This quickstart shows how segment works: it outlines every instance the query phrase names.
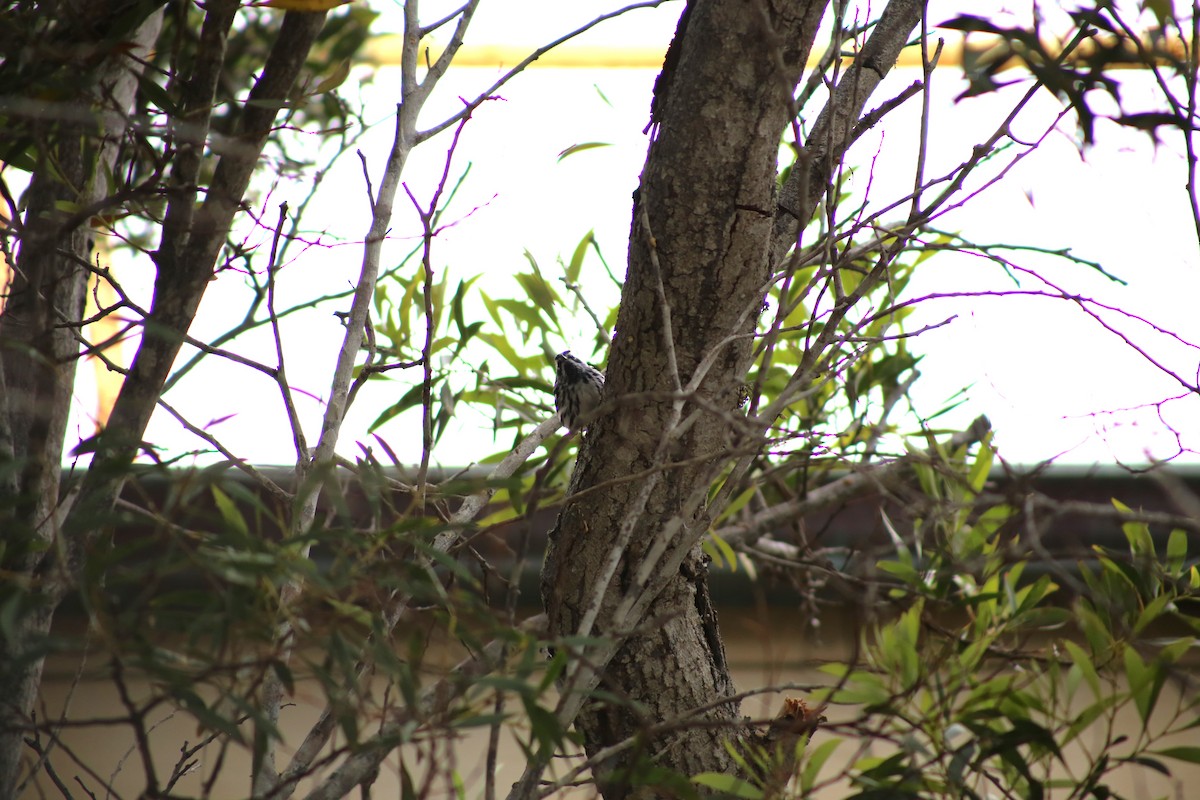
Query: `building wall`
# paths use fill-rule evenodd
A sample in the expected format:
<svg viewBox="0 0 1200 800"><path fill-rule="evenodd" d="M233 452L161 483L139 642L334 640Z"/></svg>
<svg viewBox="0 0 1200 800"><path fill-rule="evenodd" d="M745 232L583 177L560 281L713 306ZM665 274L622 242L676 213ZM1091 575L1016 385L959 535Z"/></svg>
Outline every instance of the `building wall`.
<svg viewBox="0 0 1200 800"><path fill-rule="evenodd" d="M822 613L822 625L814 630L808 616L793 611L740 608L722 611L721 624L738 691L748 691L764 687L790 687L786 692L770 691L744 700L741 713L757 720L775 716L783 695L804 697L809 687L831 684L833 678L818 669L825 662L854 660L855 618L834 608ZM103 782L110 782L118 797L135 798L145 789L144 767L129 725L104 723L128 716L102 660L95 656L81 666L76 659L57 657L48 662L40 719L54 719L68 703L72 720L93 722L60 730L62 747L51 752L51 764L64 783L77 791L76 775L98 797L105 797ZM477 729L450 743L418 742L400 750L418 790L431 797L451 797L453 788L448 776L454 771L463 777L467 798L483 797L487 746L487 729ZM213 745L195 756L196 767L175 786L175 795L197 798L215 771L221 769L210 796L222 800L248 796L250 761L245 749L233 746L224 754ZM160 784L165 784L180 759L180 750L195 745L203 735L189 716L156 707L147 716L150 743ZM1189 786L1200 786L1200 767L1165 761L1175 774L1169 778L1142 766L1126 764L1117 769L1116 787L1125 798L1191 797ZM814 745L836 736L846 737L825 769L831 776L856 757L885 754L890 746L861 738L858 707L827 708L828 726L814 735ZM300 681L293 702L282 711L281 724L293 748L317 717L320 689L311 681ZM503 797L524 766L522 753L509 736L502 736L497 762L496 793ZM374 788L373 798L401 797L398 758L394 755L385 765ZM1076 776L1081 775L1083 748L1093 749L1102 741L1103 727L1096 725L1066 751ZM1172 683L1165 687L1158 708L1164 712L1195 694L1195 689ZM460 647L434 643L434 662L448 666L461 657ZM21 797L59 796L45 772ZM1131 707L1117 718L1116 727L1135 738L1141 725ZM847 796L845 782L833 782L814 795L823 799ZM1196 745L1200 737L1193 731L1163 740L1163 745ZM147 683L138 676L130 676L129 687L135 702L147 695ZM578 761L557 758L552 768L561 776ZM388 688L377 680L374 688L380 697ZM92 774L68 755L68 751L92 770ZM1151 726L1165 724L1165 712ZM282 764L292 752L285 747ZM580 789L576 793L590 795L591 789Z"/></svg>

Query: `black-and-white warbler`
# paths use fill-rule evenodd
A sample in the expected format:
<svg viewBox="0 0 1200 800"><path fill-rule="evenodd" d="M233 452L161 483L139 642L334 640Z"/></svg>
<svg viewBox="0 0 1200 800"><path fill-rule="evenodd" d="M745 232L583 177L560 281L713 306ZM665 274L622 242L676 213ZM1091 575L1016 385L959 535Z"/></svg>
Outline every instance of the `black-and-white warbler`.
<svg viewBox="0 0 1200 800"><path fill-rule="evenodd" d="M555 356L556 372L554 390L555 404L563 425L572 430L578 430L582 422L599 404L601 391L604 384L604 375L598 370L574 356L568 350Z"/></svg>

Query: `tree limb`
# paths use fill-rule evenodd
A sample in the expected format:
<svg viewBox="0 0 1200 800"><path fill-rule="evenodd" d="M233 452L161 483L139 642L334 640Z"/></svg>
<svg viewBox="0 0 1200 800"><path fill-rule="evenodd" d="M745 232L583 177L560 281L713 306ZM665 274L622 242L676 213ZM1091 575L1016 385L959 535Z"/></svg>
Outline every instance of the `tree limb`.
<svg viewBox="0 0 1200 800"><path fill-rule="evenodd" d="M923 0L889 0L865 45L845 72L819 115L797 164L780 190L772 240L773 263L781 263L788 250L796 244L798 234L811 217L837 165L851 142L856 124L862 115L868 99L893 67L922 15L924 6Z"/></svg>

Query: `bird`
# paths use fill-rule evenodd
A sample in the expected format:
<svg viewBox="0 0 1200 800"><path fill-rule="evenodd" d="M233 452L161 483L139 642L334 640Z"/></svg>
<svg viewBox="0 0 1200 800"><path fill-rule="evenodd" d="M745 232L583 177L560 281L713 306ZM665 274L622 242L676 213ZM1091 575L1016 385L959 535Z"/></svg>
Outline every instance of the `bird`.
<svg viewBox="0 0 1200 800"><path fill-rule="evenodd" d="M599 404L604 381L603 373L573 355L569 350L555 355L556 371L554 389L555 405L562 423L570 430L579 430L585 422L590 422L590 416Z"/></svg>

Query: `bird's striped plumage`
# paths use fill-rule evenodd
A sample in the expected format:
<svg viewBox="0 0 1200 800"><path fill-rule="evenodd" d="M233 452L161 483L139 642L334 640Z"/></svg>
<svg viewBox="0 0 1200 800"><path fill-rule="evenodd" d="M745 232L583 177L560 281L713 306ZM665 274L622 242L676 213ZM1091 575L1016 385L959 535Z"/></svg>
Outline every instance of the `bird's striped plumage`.
<svg viewBox="0 0 1200 800"><path fill-rule="evenodd" d="M597 369L577 358L567 350L555 356L556 374L554 389L555 404L563 425L572 430L577 430L585 423L590 421L590 414L598 406L605 376Z"/></svg>

